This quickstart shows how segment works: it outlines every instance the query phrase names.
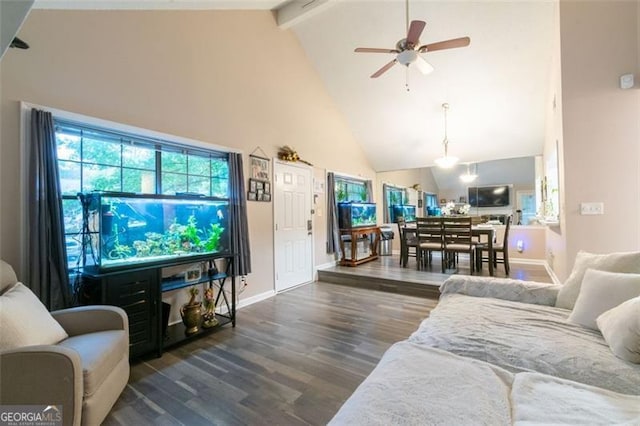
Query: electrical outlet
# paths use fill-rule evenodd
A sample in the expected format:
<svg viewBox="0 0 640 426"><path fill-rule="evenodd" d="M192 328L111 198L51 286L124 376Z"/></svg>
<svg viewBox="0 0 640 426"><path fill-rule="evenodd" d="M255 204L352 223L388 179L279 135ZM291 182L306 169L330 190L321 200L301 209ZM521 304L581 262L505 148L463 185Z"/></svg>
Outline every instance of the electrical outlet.
<svg viewBox="0 0 640 426"><path fill-rule="evenodd" d="M583 202L580 206L580 215L600 215L604 214L604 203L600 202Z"/></svg>

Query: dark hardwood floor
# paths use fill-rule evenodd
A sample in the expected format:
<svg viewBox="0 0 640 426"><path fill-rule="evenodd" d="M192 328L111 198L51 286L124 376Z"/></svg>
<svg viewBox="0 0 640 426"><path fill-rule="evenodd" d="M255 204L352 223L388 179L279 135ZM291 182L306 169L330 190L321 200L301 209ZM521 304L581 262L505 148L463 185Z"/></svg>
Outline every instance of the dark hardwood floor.
<svg viewBox="0 0 640 426"><path fill-rule="evenodd" d="M350 287L316 281L239 310L237 328L226 327L218 332L165 352L162 357L132 364L129 384L105 421L105 425L143 425L148 424L183 425L266 425L325 425L344 402L375 366L384 352L393 343L407 338L436 305L436 300Z"/></svg>

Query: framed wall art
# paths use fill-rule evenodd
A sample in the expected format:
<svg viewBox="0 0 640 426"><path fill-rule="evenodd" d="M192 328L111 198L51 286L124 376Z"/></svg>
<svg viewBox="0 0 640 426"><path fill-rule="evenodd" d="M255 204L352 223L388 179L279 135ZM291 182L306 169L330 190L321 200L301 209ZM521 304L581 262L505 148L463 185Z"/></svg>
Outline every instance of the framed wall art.
<svg viewBox="0 0 640 426"><path fill-rule="evenodd" d="M250 155L250 178L263 181L268 181L270 176L270 159L253 155Z"/></svg>
<svg viewBox="0 0 640 426"><path fill-rule="evenodd" d="M251 178L249 181L249 190L247 193L247 201L260 201L271 202L271 186L270 182L266 182L258 180Z"/></svg>

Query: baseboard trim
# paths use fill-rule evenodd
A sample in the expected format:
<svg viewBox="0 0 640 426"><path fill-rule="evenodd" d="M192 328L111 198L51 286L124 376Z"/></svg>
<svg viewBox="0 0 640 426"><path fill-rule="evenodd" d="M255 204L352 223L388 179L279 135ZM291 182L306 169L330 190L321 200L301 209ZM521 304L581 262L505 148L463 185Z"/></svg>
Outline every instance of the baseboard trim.
<svg viewBox="0 0 640 426"><path fill-rule="evenodd" d="M335 260L334 261L325 263L320 265L317 265L315 269L318 270L327 269L337 265L339 261Z"/></svg>
<svg viewBox="0 0 640 426"><path fill-rule="evenodd" d="M545 260L544 265L547 272L551 278L554 284L561 285L563 284L559 279L553 270Z"/></svg>
<svg viewBox="0 0 640 426"><path fill-rule="evenodd" d="M237 303L236 308L238 310L244 308L272 297L276 295L275 290L271 290L248 298L242 299ZM227 314L228 312L226 305L222 305L224 306L219 306L216 312L219 314ZM169 323L169 326L181 323L181 320L177 320ZM228 296L230 297L230 293Z"/></svg>
<svg viewBox="0 0 640 426"><path fill-rule="evenodd" d="M546 260L542 259L536 259L520 258L516 258L510 257L509 260L510 263L528 264L535 265L546 265Z"/></svg>
<svg viewBox="0 0 640 426"><path fill-rule="evenodd" d="M245 299L241 299L235 308L240 309L262 301L272 297L276 295L275 290L269 290L269 291L258 294Z"/></svg>
<svg viewBox="0 0 640 426"><path fill-rule="evenodd" d="M510 258L510 263L528 264L535 265L540 265L544 266L546 271L549 275L553 283L559 285L563 283L558 279L555 273L549 265L547 261L543 259L534 259L516 258L518 259Z"/></svg>

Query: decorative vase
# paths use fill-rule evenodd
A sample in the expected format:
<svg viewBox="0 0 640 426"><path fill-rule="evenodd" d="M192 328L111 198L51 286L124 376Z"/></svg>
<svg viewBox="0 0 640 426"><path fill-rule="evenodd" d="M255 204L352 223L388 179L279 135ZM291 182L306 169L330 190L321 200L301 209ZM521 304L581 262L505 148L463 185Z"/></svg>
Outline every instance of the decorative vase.
<svg viewBox="0 0 640 426"><path fill-rule="evenodd" d="M202 306L201 302L197 302L192 304L186 304L181 307L180 311L184 325L186 326L185 334L190 335L194 334L198 332L202 316L201 308Z"/></svg>

